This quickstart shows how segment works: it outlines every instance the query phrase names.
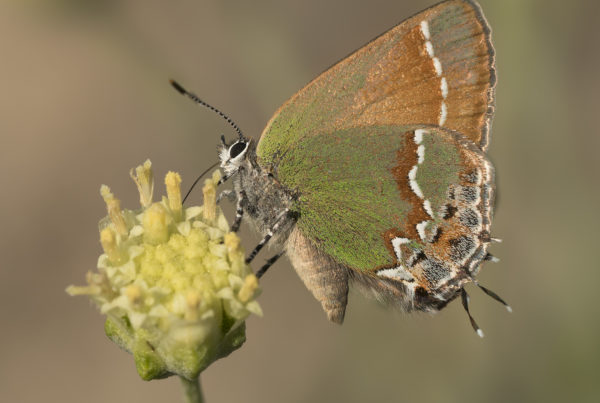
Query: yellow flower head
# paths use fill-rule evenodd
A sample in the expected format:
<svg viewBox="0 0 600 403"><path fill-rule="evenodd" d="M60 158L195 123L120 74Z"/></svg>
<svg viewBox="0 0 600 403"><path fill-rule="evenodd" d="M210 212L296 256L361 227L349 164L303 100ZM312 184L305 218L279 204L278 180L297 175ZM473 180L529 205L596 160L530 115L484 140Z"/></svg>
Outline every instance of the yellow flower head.
<svg viewBox="0 0 600 403"><path fill-rule="evenodd" d="M244 261L244 253L236 234L229 232L227 221L215 202L216 186L221 176L217 170L204 186L204 206L184 208L181 201L181 176L170 171L165 178L167 196L159 202L152 202L154 181L149 160L131 172L140 193L141 210L121 210L120 203L105 185L100 189L107 206L108 216L100 221L100 239L104 252L98 260L98 271L87 275L87 287L69 286L66 291L71 295L88 295L106 316L105 331L114 342L133 354L140 377L147 380L176 374L192 380L212 362L231 353L245 341L245 319L252 313L262 315L256 298L259 292L257 279Z"/></svg>

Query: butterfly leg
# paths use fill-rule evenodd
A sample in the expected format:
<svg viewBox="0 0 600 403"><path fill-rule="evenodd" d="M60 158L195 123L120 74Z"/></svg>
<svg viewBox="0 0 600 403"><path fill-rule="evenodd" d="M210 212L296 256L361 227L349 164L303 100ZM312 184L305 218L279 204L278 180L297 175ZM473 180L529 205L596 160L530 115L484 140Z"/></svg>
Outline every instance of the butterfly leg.
<svg viewBox="0 0 600 403"><path fill-rule="evenodd" d="M243 215L242 201L243 197L243 192L237 198L236 211L236 215L235 219L230 228L232 232L237 232L239 229ZM236 194L234 190L229 189L221 192L218 196L216 201L218 205L224 197L232 201L236 198Z"/></svg>
<svg viewBox="0 0 600 403"><path fill-rule="evenodd" d="M235 172L228 175L229 174L224 174L218 182L217 185L218 186L222 184L228 180Z"/></svg>
<svg viewBox="0 0 600 403"><path fill-rule="evenodd" d="M285 217L286 219L291 211L287 208L281 212L276 219L274 224L264 237L254 249L251 253L246 259L247 264L251 262L258 253L279 229L283 222L285 222Z"/></svg>
<svg viewBox="0 0 600 403"><path fill-rule="evenodd" d="M256 273L256 277L260 279L271 266L285 253L285 251L281 251L275 255L266 261L266 262Z"/></svg>
<svg viewBox="0 0 600 403"><path fill-rule="evenodd" d="M236 216L234 221L232 225L231 226L231 231L236 233L239 229L243 215L244 209L243 211L242 203L243 197L242 199L242 194L239 194L237 199L236 210Z"/></svg>
<svg viewBox="0 0 600 403"><path fill-rule="evenodd" d="M224 197L230 201L233 201L235 198L235 191L231 189L228 189L223 191L217 196L216 203L219 204Z"/></svg>

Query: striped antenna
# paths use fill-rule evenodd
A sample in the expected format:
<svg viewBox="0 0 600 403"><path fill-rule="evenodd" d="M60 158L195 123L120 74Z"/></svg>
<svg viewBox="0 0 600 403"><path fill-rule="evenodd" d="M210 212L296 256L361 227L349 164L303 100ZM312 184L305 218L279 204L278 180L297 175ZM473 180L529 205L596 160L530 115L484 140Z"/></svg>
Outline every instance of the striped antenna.
<svg viewBox="0 0 600 403"><path fill-rule="evenodd" d="M230 124L232 128L236 131L240 139L244 139L244 137L241 130L234 121L218 109L209 104L202 100L196 95L193 93L188 91L184 88L177 82L171 79L169 81L172 86L180 93L186 96L198 104L209 109L217 114Z"/></svg>

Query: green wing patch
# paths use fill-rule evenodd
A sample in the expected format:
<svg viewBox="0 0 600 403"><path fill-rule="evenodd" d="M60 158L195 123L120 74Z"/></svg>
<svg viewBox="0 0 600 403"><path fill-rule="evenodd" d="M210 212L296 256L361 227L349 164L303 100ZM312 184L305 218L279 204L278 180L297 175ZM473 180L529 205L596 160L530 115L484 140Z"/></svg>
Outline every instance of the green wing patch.
<svg viewBox="0 0 600 403"><path fill-rule="evenodd" d="M373 127L369 128L354 128L307 138L292 152L282 156L275 175L283 185L299 194L298 210L300 217L297 225L307 237L315 241L319 248L347 266L361 270L368 270L374 267L393 264L395 258L386 247L382 234L402 220L411 207L410 203L403 200L392 172L397 163L397 155L405 145L405 129L401 127Z"/></svg>
<svg viewBox="0 0 600 403"><path fill-rule="evenodd" d="M277 168L273 173L281 184L299 196L295 208L299 214L298 226L304 235L313 240L317 247L341 263L355 270L368 271L396 264L396 256L390 242L390 235L407 237L422 245L422 241L417 235L416 224L431 217L427 216L423 208L423 199L416 196L414 190L409 187L408 171L417 164L417 146L414 141L415 129L423 126L379 126L366 128L352 128L306 138L293 152L281 155ZM422 143L426 148L425 160L420 163L416 179L423 193L437 213L444 203L449 186L459 182L462 169L460 145L456 135L439 128L427 127Z"/></svg>

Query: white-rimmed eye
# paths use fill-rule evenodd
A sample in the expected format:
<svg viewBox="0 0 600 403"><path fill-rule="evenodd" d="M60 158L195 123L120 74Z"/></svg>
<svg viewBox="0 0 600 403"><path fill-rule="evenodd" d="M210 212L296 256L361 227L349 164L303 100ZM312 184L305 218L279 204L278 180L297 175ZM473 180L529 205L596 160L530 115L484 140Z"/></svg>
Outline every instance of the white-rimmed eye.
<svg viewBox="0 0 600 403"><path fill-rule="evenodd" d="M246 151L249 143L241 140L236 142L230 147L228 151L229 155L229 158L233 160L235 159Z"/></svg>
<svg viewBox="0 0 600 403"><path fill-rule="evenodd" d="M240 139L227 148L225 143L221 149L219 157L221 161L221 166L225 171L227 175L230 175L238 170L245 160L245 155L249 148L250 141Z"/></svg>

